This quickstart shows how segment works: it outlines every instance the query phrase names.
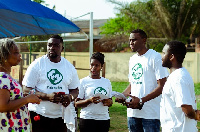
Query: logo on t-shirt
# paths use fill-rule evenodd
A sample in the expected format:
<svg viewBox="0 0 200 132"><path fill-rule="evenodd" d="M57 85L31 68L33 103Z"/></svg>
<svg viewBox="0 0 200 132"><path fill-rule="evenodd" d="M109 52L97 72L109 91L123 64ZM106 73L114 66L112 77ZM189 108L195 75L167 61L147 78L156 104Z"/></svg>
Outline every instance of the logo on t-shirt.
<svg viewBox="0 0 200 132"><path fill-rule="evenodd" d="M56 69L52 69L48 72L47 73L47 77L51 83L51 84L55 85L60 83L63 79L63 75Z"/></svg>
<svg viewBox="0 0 200 132"><path fill-rule="evenodd" d="M139 63L137 63L132 69L132 75L133 79L138 80L142 77L143 73L143 69L141 64Z"/></svg>
<svg viewBox="0 0 200 132"><path fill-rule="evenodd" d="M94 94L99 93L105 95L107 95L107 91L103 88L102 87L98 87L94 90Z"/></svg>

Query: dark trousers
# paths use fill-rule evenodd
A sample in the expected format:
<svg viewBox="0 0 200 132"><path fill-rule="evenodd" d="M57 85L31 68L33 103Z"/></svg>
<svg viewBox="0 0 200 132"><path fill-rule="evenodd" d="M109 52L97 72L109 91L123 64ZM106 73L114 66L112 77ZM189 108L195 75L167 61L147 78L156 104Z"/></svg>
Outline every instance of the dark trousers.
<svg viewBox="0 0 200 132"><path fill-rule="evenodd" d="M34 112L30 111L31 120L32 124L32 132L67 132L67 128L65 122L64 124L64 120L60 117L61 118L51 118L45 117ZM35 115L36 116L38 115L40 116L40 120L36 121L34 119Z"/></svg>
<svg viewBox="0 0 200 132"><path fill-rule="evenodd" d="M110 120L101 120L85 119L81 119L80 117L79 122L79 126L80 132L108 132L109 130L110 124Z"/></svg>

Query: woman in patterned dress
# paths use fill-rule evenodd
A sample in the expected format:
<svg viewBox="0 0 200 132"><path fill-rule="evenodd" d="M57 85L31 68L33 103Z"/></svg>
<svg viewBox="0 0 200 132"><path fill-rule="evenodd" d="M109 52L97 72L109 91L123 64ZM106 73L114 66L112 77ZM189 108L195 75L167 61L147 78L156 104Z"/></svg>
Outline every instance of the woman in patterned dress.
<svg viewBox="0 0 200 132"><path fill-rule="evenodd" d="M25 97L23 97L22 88L18 82L10 76L11 68L13 66L14 66L18 65L21 59L21 55L20 55L18 47L12 39L1 39L0 42L0 132L30 132L31 130L31 124L29 112L26 105L28 103L35 103L39 104L40 100L36 95L32 94L29 95Z"/></svg>

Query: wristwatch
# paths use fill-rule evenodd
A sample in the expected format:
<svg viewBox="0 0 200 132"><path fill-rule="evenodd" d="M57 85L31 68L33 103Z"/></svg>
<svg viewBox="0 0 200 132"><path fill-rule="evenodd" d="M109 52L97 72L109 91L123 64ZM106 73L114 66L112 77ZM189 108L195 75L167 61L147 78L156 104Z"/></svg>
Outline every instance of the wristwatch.
<svg viewBox="0 0 200 132"><path fill-rule="evenodd" d="M139 110L141 110L144 104L142 101L142 98L139 98L140 102L139 100Z"/></svg>

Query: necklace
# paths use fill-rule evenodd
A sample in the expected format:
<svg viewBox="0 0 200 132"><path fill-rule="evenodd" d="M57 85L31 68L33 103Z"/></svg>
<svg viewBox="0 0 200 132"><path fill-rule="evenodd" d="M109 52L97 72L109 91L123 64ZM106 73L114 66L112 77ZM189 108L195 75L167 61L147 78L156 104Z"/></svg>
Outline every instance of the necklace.
<svg viewBox="0 0 200 132"><path fill-rule="evenodd" d="M6 73L10 73L10 71L2 66L0 66L0 67L6 71Z"/></svg>

